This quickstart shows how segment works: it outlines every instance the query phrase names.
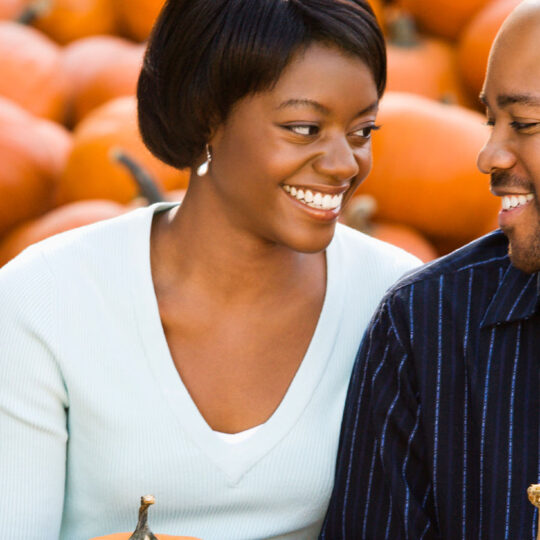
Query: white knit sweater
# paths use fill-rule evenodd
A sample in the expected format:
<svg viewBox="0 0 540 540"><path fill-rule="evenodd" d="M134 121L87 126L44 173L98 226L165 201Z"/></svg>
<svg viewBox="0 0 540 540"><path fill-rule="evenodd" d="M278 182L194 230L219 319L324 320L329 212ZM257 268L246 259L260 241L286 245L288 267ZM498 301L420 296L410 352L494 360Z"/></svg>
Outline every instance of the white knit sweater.
<svg viewBox="0 0 540 540"><path fill-rule="evenodd" d="M402 274L419 263L411 255L340 225L327 252L327 291L319 322L303 362L276 412L248 439L231 446L209 428L191 399L172 362L161 324L150 272L149 239L153 211L166 206L155 205L110 220L59 235L30 248L0 271L0 526L2 537L12 540L86 540L94 536L135 529L140 495L155 494L157 502L150 510L149 522L154 533L183 534L210 540L280 538L289 539L316 539L331 492L342 410L352 364L367 322L386 289Z"/></svg>

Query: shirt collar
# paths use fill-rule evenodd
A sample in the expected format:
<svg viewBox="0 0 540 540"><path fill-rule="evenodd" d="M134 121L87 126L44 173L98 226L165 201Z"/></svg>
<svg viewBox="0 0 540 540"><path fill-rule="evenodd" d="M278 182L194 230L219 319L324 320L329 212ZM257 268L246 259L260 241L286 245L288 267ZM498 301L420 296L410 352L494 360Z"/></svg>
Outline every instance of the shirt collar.
<svg viewBox="0 0 540 540"><path fill-rule="evenodd" d="M526 319L530 317L538 311L540 306L540 272L533 274L527 274L518 269L510 263L485 313L481 323L481 327L491 326L500 323L504 323Z"/></svg>

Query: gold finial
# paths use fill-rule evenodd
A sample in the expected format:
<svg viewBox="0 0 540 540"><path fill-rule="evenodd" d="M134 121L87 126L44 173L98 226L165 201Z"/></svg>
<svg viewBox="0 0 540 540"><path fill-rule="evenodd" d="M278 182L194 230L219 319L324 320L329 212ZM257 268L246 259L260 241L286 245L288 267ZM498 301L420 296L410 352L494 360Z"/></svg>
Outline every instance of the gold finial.
<svg viewBox="0 0 540 540"><path fill-rule="evenodd" d="M540 484L533 484L528 487L527 492L529 500L536 508L540 509ZM537 540L540 540L540 510L539 512L538 529L537 536Z"/></svg>

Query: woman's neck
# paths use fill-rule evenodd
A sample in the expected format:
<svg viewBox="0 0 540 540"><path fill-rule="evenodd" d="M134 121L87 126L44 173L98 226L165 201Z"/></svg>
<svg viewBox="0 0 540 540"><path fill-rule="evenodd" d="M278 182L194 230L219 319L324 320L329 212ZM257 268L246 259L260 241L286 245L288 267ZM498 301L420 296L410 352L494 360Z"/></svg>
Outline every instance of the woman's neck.
<svg viewBox="0 0 540 540"><path fill-rule="evenodd" d="M168 287L183 286L194 286L222 300L242 302L254 297L261 301L265 295L272 296L305 287L320 288L325 276L324 253L299 253L287 247L273 243L241 229L232 224L219 209L210 209L196 199L186 195L181 207L155 216L152 231L151 251L153 276L160 276L161 283L167 283Z"/></svg>

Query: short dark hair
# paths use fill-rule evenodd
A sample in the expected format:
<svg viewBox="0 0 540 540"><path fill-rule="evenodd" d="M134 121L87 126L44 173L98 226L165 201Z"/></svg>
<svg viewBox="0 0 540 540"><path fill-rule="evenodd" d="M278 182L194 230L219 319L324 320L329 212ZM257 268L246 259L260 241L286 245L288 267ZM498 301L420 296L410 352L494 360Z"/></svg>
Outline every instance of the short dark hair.
<svg viewBox="0 0 540 540"><path fill-rule="evenodd" d="M314 42L321 42L338 48L361 59L371 71L380 97L386 85L386 52L384 38L371 8L366 0L168 0L161 12L151 33L137 88L139 125L143 140L152 153L165 162L177 168L192 167L200 156L214 129L226 120L234 104L245 96L271 88L277 81L294 54Z"/></svg>

